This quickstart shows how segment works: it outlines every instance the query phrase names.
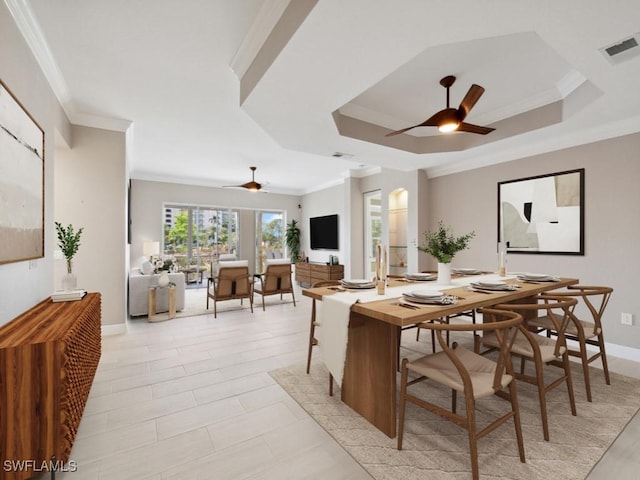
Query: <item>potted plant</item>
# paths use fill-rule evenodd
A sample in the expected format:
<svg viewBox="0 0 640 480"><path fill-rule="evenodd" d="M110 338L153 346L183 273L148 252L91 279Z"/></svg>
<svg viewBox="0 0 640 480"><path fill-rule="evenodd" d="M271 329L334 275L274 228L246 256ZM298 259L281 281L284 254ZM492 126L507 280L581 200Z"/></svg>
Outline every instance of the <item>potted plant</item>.
<svg viewBox="0 0 640 480"><path fill-rule="evenodd" d="M81 235L83 231L83 226L76 231L70 223L66 228L60 222L55 222L56 232L57 230L58 246L66 260L67 266L67 272L62 280L62 286L63 290L70 290L76 288L77 280L72 270L72 260L79 248Z"/></svg>
<svg viewBox="0 0 640 480"><path fill-rule="evenodd" d="M438 260L438 283L445 284L450 284L451 272L451 262L453 258L458 252L468 248L469 241L476 235L474 231L458 237L454 236L449 226L445 226L443 222L439 220L438 229L434 232L425 232L424 243L417 248L421 251L431 255Z"/></svg>
<svg viewBox="0 0 640 480"><path fill-rule="evenodd" d="M295 263L301 260L300 253L300 242L301 232L297 221L294 219L287 224L287 226L285 238L286 244L289 251L292 263Z"/></svg>

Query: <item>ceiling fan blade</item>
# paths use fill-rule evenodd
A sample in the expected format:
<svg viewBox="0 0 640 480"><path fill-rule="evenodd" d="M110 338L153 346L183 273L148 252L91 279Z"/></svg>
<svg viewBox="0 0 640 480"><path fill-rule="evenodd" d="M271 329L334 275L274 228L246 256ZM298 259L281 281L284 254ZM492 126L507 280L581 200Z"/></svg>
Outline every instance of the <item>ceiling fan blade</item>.
<svg viewBox="0 0 640 480"><path fill-rule="evenodd" d="M428 126L439 126L440 122L446 118L451 114L451 110L454 114L457 111L454 109L445 109L440 111L433 115L423 122L419 124L386 134L386 136L393 136L398 134L403 133L414 128Z"/></svg>
<svg viewBox="0 0 640 480"><path fill-rule="evenodd" d="M399 130L390 132L384 136L389 137L394 136L400 134L417 127L422 125L415 125Z"/></svg>
<svg viewBox="0 0 640 480"><path fill-rule="evenodd" d="M488 127L475 125L463 122L461 122L456 131L472 133L480 134L485 135L495 130L495 128Z"/></svg>
<svg viewBox="0 0 640 480"><path fill-rule="evenodd" d="M467 115L483 94L485 90L484 88L476 84L472 84L467 93L461 102L458 111L462 121Z"/></svg>

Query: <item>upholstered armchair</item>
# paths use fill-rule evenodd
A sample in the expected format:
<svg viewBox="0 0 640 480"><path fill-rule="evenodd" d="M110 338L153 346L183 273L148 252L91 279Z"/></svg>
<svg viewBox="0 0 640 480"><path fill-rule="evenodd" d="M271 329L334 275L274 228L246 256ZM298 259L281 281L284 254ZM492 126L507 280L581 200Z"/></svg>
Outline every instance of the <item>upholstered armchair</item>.
<svg viewBox="0 0 640 480"><path fill-rule="evenodd" d="M263 312L265 309L264 297L266 296L279 294L281 299L283 299L283 294L290 293L292 296L294 306L296 306L292 277L292 273L291 260L287 258L285 259L266 259L266 269L264 273L254 275L256 279L254 283L254 293L259 293L262 297Z"/></svg>
<svg viewBox="0 0 640 480"><path fill-rule="evenodd" d="M206 308L209 309L209 299L212 299L214 303L214 318L217 317L217 302L229 300L240 299L241 305L244 298L249 298L251 311L253 313L253 287L249 273L247 260L238 260L221 262L218 266L217 275L208 279L207 288L207 293Z"/></svg>

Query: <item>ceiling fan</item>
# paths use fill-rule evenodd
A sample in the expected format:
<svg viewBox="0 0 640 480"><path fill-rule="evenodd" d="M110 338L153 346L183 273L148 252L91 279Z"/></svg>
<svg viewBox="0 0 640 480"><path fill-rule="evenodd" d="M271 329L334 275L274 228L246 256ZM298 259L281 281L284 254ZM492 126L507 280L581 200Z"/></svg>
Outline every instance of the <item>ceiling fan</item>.
<svg viewBox="0 0 640 480"><path fill-rule="evenodd" d="M248 190L256 192L261 190L263 185L255 181L255 172L258 167L253 166L249 167L252 172L252 180L243 184L239 185L231 185L223 186L226 188L244 188Z"/></svg>
<svg viewBox="0 0 640 480"><path fill-rule="evenodd" d="M436 113L422 123L389 133L384 136L392 136L400 134L417 127L430 126L437 127L442 132L460 131L485 135L495 130L494 128L475 125L463 122L470 111L485 91L484 87L474 84L471 86L457 109L450 107L449 90L455 81L457 77L449 75L440 80L440 84L446 88L446 108Z"/></svg>

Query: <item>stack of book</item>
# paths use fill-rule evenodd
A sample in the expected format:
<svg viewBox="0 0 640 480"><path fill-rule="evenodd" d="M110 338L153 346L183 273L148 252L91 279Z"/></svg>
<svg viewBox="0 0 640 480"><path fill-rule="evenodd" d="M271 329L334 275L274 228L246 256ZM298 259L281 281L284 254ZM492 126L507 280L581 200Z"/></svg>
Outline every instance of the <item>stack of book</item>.
<svg viewBox="0 0 640 480"><path fill-rule="evenodd" d="M83 289L74 289L76 290L71 290L57 291L52 294L51 298L53 302L58 302L77 301L82 299L87 293L87 291Z"/></svg>

